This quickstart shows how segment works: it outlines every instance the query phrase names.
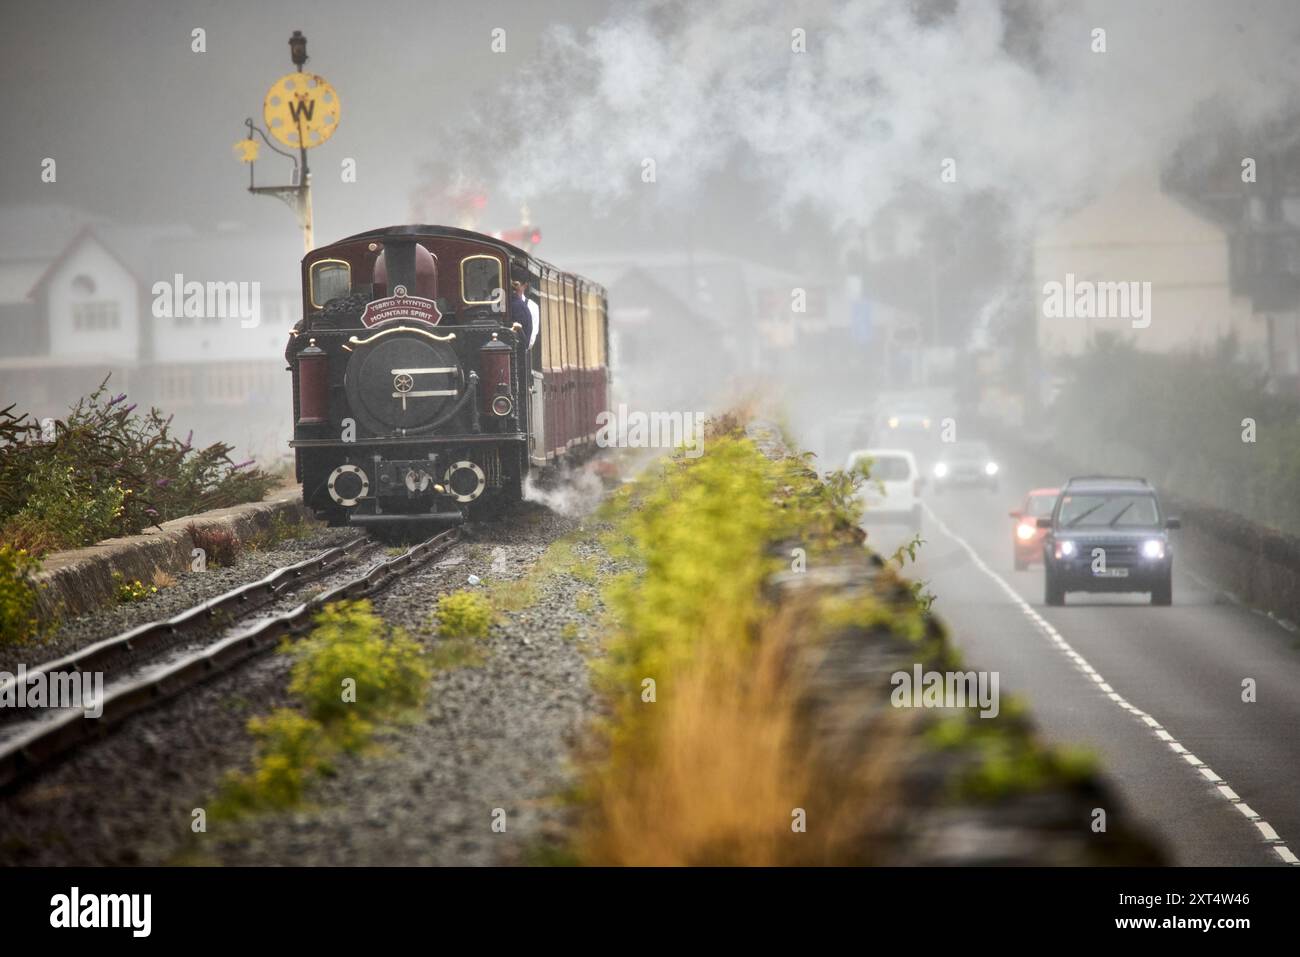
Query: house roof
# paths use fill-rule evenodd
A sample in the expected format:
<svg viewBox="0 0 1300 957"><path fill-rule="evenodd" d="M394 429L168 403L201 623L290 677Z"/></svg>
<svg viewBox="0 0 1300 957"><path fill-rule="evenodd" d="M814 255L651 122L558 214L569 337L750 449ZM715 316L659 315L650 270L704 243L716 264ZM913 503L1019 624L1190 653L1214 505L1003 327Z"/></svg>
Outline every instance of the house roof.
<svg viewBox="0 0 1300 957"><path fill-rule="evenodd" d="M570 265L578 272L603 284L611 294L611 309L629 306L615 291L633 278L655 285L700 319L728 326L751 321L757 312L756 296L759 290L825 284L821 277L800 276L737 257L705 250L688 257L680 252L629 253L576 257Z"/></svg>
<svg viewBox="0 0 1300 957"><path fill-rule="evenodd" d="M1099 196L1039 233L1034 244L1037 249L1072 246L1165 243L1179 244L1225 242L1226 230L1202 208L1194 208L1181 197L1173 196L1163 190L1158 180L1153 178L1134 178Z"/></svg>
<svg viewBox="0 0 1300 957"><path fill-rule="evenodd" d="M49 264L33 286L28 296L34 298L84 242L95 242L109 253L140 283L147 286L159 281L171 282L176 274L184 276L186 281L259 282L265 291L296 291L299 284L299 266L294 245L241 233L199 234L189 226L178 224L148 225L122 225L90 224L84 226Z"/></svg>
<svg viewBox="0 0 1300 957"><path fill-rule="evenodd" d="M0 262L40 262L56 259L87 224L103 222L102 218L65 204L50 203L46 204L23 204L0 207Z"/></svg>

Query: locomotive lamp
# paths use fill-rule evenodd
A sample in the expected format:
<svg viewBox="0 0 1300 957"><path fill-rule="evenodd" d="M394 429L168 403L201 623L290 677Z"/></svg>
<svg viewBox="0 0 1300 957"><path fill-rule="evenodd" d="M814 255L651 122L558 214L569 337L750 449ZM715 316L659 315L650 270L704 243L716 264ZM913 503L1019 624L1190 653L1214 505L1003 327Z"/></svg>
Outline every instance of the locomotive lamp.
<svg viewBox="0 0 1300 957"><path fill-rule="evenodd" d="M513 375L513 350L494 333L480 350L480 367L483 373L479 383L480 393L480 406L499 418L508 417L514 408L511 386Z"/></svg>
<svg viewBox="0 0 1300 957"><path fill-rule="evenodd" d="M307 39L300 30L295 30L288 41L291 52L291 60L300 72L302 67L306 62L308 58L306 50L306 45Z"/></svg>
<svg viewBox="0 0 1300 957"><path fill-rule="evenodd" d="M327 353L317 345L316 340L311 338L307 347L299 352L297 358L297 373L299 394L298 411L298 426L316 426L328 424L328 368L329 362Z"/></svg>

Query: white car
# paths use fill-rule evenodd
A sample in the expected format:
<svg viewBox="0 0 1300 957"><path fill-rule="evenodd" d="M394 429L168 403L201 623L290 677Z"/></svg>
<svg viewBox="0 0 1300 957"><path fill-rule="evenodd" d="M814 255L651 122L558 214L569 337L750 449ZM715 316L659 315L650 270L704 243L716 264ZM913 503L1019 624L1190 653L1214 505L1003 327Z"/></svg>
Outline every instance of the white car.
<svg viewBox="0 0 1300 957"><path fill-rule="evenodd" d="M863 467L863 463L869 460L868 477L863 481L860 492L865 509L864 521L907 524L914 532L921 529L921 507L919 495L924 482L913 452L900 449L865 449L851 453L846 464L846 471Z"/></svg>

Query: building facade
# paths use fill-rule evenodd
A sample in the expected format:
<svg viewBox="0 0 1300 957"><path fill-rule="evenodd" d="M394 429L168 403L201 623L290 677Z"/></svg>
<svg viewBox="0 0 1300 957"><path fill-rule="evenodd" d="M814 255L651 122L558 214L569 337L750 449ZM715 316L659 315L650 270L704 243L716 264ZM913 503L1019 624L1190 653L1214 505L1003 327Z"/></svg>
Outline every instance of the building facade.
<svg viewBox="0 0 1300 957"><path fill-rule="evenodd" d="M287 457L291 425L282 357L285 340L300 312L299 249L292 239L269 240L231 228L204 234L182 225L120 226L54 209L3 216L0 273L0 406L11 404L39 418L57 417L108 377L112 392L126 392L132 402L171 414L181 435L193 429L196 442L224 441L266 463Z"/></svg>

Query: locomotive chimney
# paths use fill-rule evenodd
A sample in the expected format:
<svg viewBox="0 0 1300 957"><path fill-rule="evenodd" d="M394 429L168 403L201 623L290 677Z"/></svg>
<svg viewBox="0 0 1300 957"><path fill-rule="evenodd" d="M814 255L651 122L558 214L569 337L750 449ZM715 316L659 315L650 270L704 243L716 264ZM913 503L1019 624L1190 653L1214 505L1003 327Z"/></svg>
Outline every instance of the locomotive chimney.
<svg viewBox="0 0 1300 957"><path fill-rule="evenodd" d="M384 256L387 269L388 295L395 295L398 285L405 287L408 295L417 295L417 279L415 255L415 244L413 240L395 242L390 240L385 247Z"/></svg>

